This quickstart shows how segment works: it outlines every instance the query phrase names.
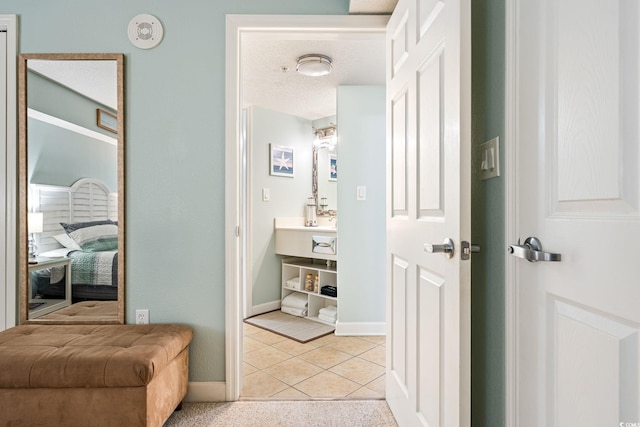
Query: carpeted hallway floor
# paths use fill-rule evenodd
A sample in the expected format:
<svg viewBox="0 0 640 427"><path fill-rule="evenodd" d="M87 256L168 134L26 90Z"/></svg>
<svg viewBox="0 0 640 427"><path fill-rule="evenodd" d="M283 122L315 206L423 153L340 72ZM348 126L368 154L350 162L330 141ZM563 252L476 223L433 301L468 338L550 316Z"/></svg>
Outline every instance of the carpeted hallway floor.
<svg viewBox="0 0 640 427"><path fill-rule="evenodd" d="M382 400L345 400L343 401L245 401L214 403L185 403L182 410L174 413L163 426L168 427L179 426L208 427L218 426L225 427L301 427L393 427L397 425L386 402Z"/></svg>

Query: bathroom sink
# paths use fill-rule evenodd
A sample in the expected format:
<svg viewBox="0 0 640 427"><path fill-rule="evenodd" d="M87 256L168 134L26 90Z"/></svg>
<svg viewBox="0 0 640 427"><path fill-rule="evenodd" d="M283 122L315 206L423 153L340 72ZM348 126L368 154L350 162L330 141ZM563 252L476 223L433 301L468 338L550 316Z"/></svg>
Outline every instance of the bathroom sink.
<svg viewBox="0 0 640 427"><path fill-rule="evenodd" d="M335 226L326 226L324 225L320 226L309 227L302 225L282 225L280 226L276 225L276 230L288 230L307 231L312 232L316 231L316 232L320 231L324 232L328 231L329 232L334 232L337 230Z"/></svg>
<svg viewBox="0 0 640 427"><path fill-rule="evenodd" d="M330 220L325 217L318 218L319 224L318 226L310 227L304 226L304 217L277 217L275 220L275 230L291 230L315 232L336 232L337 230L336 226L337 222L336 220Z"/></svg>

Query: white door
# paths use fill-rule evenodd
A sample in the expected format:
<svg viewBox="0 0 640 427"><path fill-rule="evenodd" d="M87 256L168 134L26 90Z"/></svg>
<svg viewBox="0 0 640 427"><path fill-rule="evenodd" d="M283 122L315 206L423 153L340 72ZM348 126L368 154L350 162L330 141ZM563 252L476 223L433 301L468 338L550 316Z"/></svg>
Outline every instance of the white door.
<svg viewBox="0 0 640 427"><path fill-rule="evenodd" d="M470 260L461 260L461 241L470 239L470 20L470 2L466 0L439 1L431 0L400 0L389 22L387 30L387 132L388 136L387 209L388 282L387 303L387 400L400 426L462 426L470 424ZM444 249L428 245L442 245L449 237L454 247L451 258L448 253L429 253L426 249Z"/></svg>
<svg viewBox="0 0 640 427"><path fill-rule="evenodd" d="M513 217L513 240L538 237L544 251L561 254L560 262L533 262L509 256L513 270L515 353L513 360L515 380L514 422L521 426L605 426L638 425L640 421L640 256L637 249L640 238L640 124L640 8L637 1L563 0L518 0L514 10L516 50L515 55L515 114L517 150L513 200L517 202ZM516 246L514 254L526 254Z"/></svg>

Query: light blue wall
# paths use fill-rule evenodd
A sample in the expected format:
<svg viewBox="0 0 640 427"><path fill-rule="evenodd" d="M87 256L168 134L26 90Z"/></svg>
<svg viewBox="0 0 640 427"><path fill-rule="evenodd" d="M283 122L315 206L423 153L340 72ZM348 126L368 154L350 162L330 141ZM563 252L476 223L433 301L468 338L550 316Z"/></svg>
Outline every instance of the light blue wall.
<svg viewBox="0 0 640 427"><path fill-rule="evenodd" d="M125 53L126 129L126 321L132 323L136 308L149 308L151 322L177 322L193 326L195 333L190 355L190 381L220 381L225 379L225 268L224 264L225 112L225 14L348 14L348 0L182 0L111 0L107 2L80 0L1 0L0 13L19 15L19 51L23 53L86 52ZM130 20L141 12L156 15L164 25L164 39L158 47L148 50L137 49L128 41L127 28Z"/></svg>
<svg viewBox="0 0 640 427"><path fill-rule="evenodd" d="M280 300L281 296L281 256L275 255L274 217L303 217L305 213L304 206L312 188L312 121L301 118L252 106L249 115L250 129L252 195L251 199L252 251L251 258L252 264L253 306ZM271 176L269 168L270 153L269 148L270 144L279 145L294 148L294 178ZM270 189L271 201L267 202L262 201L262 188Z"/></svg>
<svg viewBox="0 0 640 427"><path fill-rule="evenodd" d="M117 191L117 146L95 138L31 118L28 118L28 178L30 183L69 186L79 179L89 177L100 179L112 191ZM116 139L116 135L98 127L96 123L96 108L114 112L105 106L80 95L35 73L28 72L28 106L35 110Z"/></svg>
<svg viewBox="0 0 640 427"><path fill-rule="evenodd" d="M380 231L385 229L385 187L386 165L385 88L380 86L339 86L337 92L337 109L339 162L338 175L338 255L339 323L385 322L386 245L385 233ZM366 201L356 201L356 188L359 184L367 187Z"/></svg>
<svg viewBox="0 0 640 427"><path fill-rule="evenodd" d="M29 119L28 123L29 135L28 164L28 172L29 182L33 184L43 184L69 186L79 179L88 177L100 179L112 191L117 191L117 146L112 144L83 135L34 119Z"/></svg>
<svg viewBox="0 0 640 427"><path fill-rule="evenodd" d="M78 125L87 129L115 138L116 134L106 130L97 126L96 113L96 109L99 108L115 114L115 110L93 100L81 95L74 91L64 86L45 78L38 74L33 72L28 72L28 103L29 107L38 111L61 119ZM113 81L114 91L116 90L116 82Z"/></svg>

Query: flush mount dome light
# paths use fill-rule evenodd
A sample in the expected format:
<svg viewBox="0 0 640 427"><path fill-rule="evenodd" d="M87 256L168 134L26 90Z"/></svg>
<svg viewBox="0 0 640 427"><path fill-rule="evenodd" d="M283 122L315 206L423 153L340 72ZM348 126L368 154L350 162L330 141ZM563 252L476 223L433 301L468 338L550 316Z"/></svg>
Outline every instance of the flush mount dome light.
<svg viewBox="0 0 640 427"><path fill-rule="evenodd" d="M328 75L332 70L332 59L326 55L316 54L308 54L298 57L296 71L304 75L315 77Z"/></svg>

